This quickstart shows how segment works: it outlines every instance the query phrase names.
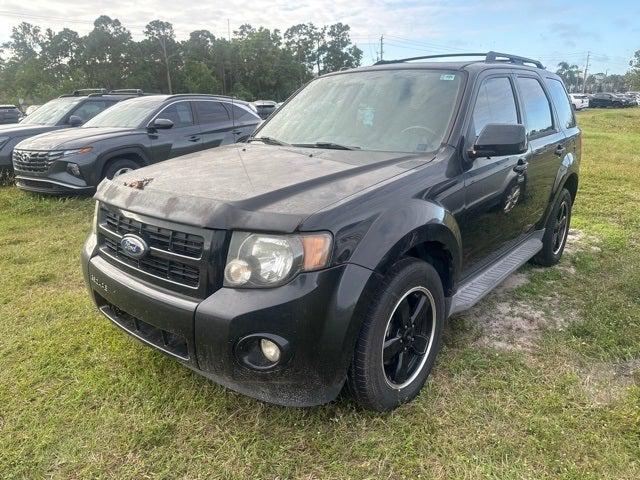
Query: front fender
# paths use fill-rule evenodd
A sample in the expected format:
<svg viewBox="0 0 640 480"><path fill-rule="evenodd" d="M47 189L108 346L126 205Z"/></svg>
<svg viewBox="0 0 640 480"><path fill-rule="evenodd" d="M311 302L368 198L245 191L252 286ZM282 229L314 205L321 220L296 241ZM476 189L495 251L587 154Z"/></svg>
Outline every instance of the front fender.
<svg viewBox="0 0 640 480"><path fill-rule="evenodd" d="M441 244L451 257L451 272L453 281L458 278L461 267L461 237L458 225L453 215L440 205L427 201L414 199L396 208L389 209L372 222L351 255L350 262L383 273L402 255L415 246L427 242L436 242Z"/></svg>

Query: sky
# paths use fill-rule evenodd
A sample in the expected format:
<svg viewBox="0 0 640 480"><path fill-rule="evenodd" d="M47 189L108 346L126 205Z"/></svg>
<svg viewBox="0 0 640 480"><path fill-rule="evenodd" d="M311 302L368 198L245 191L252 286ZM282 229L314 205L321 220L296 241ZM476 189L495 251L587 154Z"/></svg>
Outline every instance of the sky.
<svg viewBox="0 0 640 480"><path fill-rule="evenodd" d="M178 39L185 39L192 30L207 29L217 36L226 36L243 23L283 30L294 24L311 22L320 25L342 22L352 26L352 39L363 51L363 65L372 64L380 56L380 37L384 35L382 56L386 59L445 53L499 51L540 59L550 69L555 69L558 62L563 60L584 68L587 52L591 52L589 72L625 73L634 51L640 50L640 2L628 0L583 0L579 1L525 0L314 0L225 0L221 2L205 2L193 0L111 0L107 2L95 0L0 0L0 43L8 40L13 26L25 21L58 31L66 26L84 35L91 30L94 18L102 14L119 19L132 33L135 39L141 39L145 24L154 19L172 22Z"/></svg>

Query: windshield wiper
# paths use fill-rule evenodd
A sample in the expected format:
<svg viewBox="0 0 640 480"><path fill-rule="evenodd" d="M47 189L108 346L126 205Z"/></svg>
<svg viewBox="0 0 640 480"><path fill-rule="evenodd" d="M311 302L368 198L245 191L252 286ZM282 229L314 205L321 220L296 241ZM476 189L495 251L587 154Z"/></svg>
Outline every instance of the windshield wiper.
<svg viewBox="0 0 640 480"><path fill-rule="evenodd" d="M316 143L298 144L293 144L293 146L307 148L320 148L325 149L346 150L359 150L361 147L354 147L340 144L331 142L314 142Z"/></svg>
<svg viewBox="0 0 640 480"><path fill-rule="evenodd" d="M263 136L259 137L250 137L247 142L256 141L260 141L266 144L271 145L285 146L289 145L288 143L281 141L271 137L266 136Z"/></svg>

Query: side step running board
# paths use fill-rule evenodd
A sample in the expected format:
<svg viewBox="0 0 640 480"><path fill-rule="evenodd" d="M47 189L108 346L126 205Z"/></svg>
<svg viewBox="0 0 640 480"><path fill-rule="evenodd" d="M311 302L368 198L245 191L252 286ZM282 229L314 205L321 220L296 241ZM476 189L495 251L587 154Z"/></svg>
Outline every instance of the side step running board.
<svg viewBox="0 0 640 480"><path fill-rule="evenodd" d="M510 252L491 265L484 269L461 285L452 300L450 314L458 313L471 308L512 273L518 269L532 257L542 249L542 238L544 234L544 230L540 230L530 234L532 235Z"/></svg>

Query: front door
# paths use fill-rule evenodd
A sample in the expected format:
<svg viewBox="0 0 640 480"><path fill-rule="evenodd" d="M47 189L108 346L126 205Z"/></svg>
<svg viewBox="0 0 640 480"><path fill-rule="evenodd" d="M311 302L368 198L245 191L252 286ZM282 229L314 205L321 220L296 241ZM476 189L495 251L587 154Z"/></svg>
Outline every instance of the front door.
<svg viewBox="0 0 640 480"><path fill-rule="evenodd" d="M478 158L467 161L468 169L465 174L465 207L461 227L463 250L463 276L467 276L488 263L496 255L520 238L527 229L529 221L526 214L526 205L530 194L527 179L525 160L520 154L487 158ZM473 110L468 127L466 150L470 149L483 128L489 123L522 124L522 118L517 105L513 82L510 73L490 75L482 80L475 97Z"/></svg>
<svg viewBox="0 0 640 480"><path fill-rule="evenodd" d="M173 127L169 129L158 129L152 134L154 156L153 161L156 162L165 160L200 150L202 143L202 138L200 127L195 123L190 101L179 101L169 105L154 117L157 118L170 119L173 123Z"/></svg>

